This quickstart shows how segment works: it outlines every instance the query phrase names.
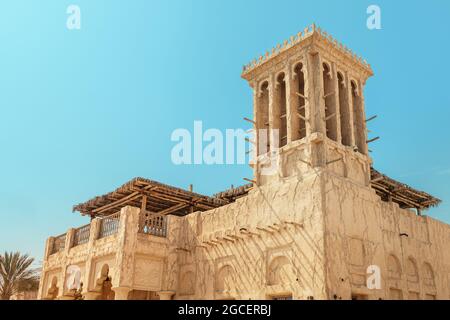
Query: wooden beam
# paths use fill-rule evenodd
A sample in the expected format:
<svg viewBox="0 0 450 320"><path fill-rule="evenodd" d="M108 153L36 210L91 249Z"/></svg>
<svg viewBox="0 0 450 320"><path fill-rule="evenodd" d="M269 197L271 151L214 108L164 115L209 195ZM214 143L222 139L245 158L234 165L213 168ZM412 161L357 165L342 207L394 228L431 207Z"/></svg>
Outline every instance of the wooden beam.
<svg viewBox="0 0 450 320"><path fill-rule="evenodd" d="M324 118L324 121L327 121L336 116L336 113L334 113Z"/></svg>
<svg viewBox="0 0 450 320"><path fill-rule="evenodd" d="M185 208L190 206L183 203L181 203L167 209L163 210L159 212L158 213L158 214L163 215L167 215L169 214Z"/></svg>
<svg viewBox="0 0 450 320"><path fill-rule="evenodd" d="M336 159L329 161L326 162L327 165L337 162L343 160L342 156L341 158Z"/></svg>
<svg viewBox="0 0 450 320"><path fill-rule="evenodd" d="M306 100L308 100L308 97L307 97L302 94L298 92L295 92L296 95Z"/></svg>
<svg viewBox="0 0 450 320"><path fill-rule="evenodd" d="M380 137L376 137L372 139L366 141L366 143L371 143L380 139Z"/></svg>
<svg viewBox="0 0 450 320"><path fill-rule="evenodd" d="M326 94L322 97L325 99L329 96L333 95L336 93L333 91L331 92Z"/></svg>
<svg viewBox="0 0 450 320"><path fill-rule="evenodd" d="M252 123L252 124L256 125L256 122L248 118L244 117L243 119L248 122Z"/></svg>
<svg viewBox="0 0 450 320"><path fill-rule="evenodd" d="M142 196L141 205L141 212L145 212L146 211L147 203L147 196L145 195Z"/></svg>
<svg viewBox="0 0 450 320"><path fill-rule="evenodd" d="M298 112L296 113L298 117L302 119L303 121L308 122L309 120Z"/></svg>
<svg viewBox="0 0 450 320"><path fill-rule="evenodd" d="M375 115L365 120L365 122L369 122L377 118L377 115Z"/></svg>
<svg viewBox="0 0 450 320"><path fill-rule="evenodd" d="M92 213L101 213L101 212L121 205L129 201L131 201L137 199L142 196L139 192L133 192L133 193L127 196L116 201L96 209L92 210Z"/></svg>
<svg viewBox="0 0 450 320"><path fill-rule="evenodd" d="M385 179L383 178L385 177L380 176L380 177L375 178L371 180L371 183L375 183L380 181Z"/></svg>

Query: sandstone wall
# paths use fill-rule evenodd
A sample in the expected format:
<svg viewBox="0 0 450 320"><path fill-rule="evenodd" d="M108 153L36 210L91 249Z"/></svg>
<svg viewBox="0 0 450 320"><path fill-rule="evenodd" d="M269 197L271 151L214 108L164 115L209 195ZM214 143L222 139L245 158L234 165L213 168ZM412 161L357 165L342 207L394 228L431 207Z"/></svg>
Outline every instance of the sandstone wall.
<svg viewBox="0 0 450 320"><path fill-rule="evenodd" d="M322 177L325 201L325 214L327 273L327 282L329 299L337 298L349 299L354 295L364 296L369 299L450 299L450 252L448 248L450 241L450 226L426 216L417 216L415 211L402 209L396 204L381 201L372 189L335 175L326 173ZM367 269L369 265L378 265L381 271L381 290L366 289Z"/></svg>
<svg viewBox="0 0 450 320"><path fill-rule="evenodd" d="M179 236L179 253L178 257L179 271L177 294L176 299L263 299L280 296L287 296L291 294L294 299L305 299L310 296L317 300L325 297L323 242L322 199L320 192L320 179L315 173L300 180L296 176L281 183L275 183L254 189L246 196L229 205L205 212L192 214L183 218Z"/></svg>

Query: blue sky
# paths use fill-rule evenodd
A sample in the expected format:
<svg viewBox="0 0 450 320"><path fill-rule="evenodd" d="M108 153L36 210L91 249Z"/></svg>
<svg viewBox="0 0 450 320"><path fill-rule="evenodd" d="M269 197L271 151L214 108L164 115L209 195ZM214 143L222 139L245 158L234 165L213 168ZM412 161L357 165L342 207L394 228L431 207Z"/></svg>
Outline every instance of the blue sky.
<svg viewBox="0 0 450 320"><path fill-rule="evenodd" d="M240 77L242 65L314 22L369 61L376 75L367 82L365 94L367 114L380 116L369 125L373 135L382 137L371 145L375 167L386 174L441 198L445 203L427 214L450 223L450 153L449 140L450 98L448 87L450 44L447 40L450 29L450 1L278 1L158 0L108 1L104 0L38 1L9 0L0 6L0 250L21 250L41 259L46 237L63 233L70 227L85 224L88 220L71 211L72 205L109 191L137 175L182 187L194 184L195 191L210 194L244 182L241 178L251 176L250 168L244 165L209 166L205 165L174 166L170 158L172 130L179 128L192 129L194 120L202 120L205 128L245 128L242 118L251 116L252 100L250 88ZM381 6L382 30L368 30L366 9L371 3ZM81 12L81 30L68 30L66 8L71 4L79 5Z"/></svg>

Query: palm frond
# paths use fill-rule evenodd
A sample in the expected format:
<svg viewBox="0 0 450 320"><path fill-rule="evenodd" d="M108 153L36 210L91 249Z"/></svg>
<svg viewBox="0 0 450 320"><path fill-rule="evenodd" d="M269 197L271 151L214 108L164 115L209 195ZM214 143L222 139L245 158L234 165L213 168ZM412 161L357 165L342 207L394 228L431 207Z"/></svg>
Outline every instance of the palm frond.
<svg viewBox="0 0 450 320"><path fill-rule="evenodd" d="M35 290L38 285L38 276L36 270L31 268L32 263L34 262L34 258L32 258L27 254L22 254L19 252L6 252L2 255L0 255L0 299L4 300L8 300L10 296L19 291Z"/></svg>

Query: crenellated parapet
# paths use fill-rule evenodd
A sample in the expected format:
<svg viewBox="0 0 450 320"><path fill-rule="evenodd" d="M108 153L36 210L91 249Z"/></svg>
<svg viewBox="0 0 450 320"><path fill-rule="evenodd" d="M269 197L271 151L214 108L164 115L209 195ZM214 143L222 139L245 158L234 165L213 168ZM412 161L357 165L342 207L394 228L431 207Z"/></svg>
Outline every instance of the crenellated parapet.
<svg viewBox="0 0 450 320"><path fill-rule="evenodd" d="M265 64L271 60L283 54L291 49L308 43L307 40L311 40L314 38L322 42L329 47L337 51L355 64L367 73L368 76L373 74L370 64L360 56L355 53L345 45L338 41L325 31L313 24L312 24L283 42L284 43L278 44L269 51L259 56L258 58L243 66L242 78L249 79L253 70Z"/></svg>

